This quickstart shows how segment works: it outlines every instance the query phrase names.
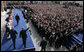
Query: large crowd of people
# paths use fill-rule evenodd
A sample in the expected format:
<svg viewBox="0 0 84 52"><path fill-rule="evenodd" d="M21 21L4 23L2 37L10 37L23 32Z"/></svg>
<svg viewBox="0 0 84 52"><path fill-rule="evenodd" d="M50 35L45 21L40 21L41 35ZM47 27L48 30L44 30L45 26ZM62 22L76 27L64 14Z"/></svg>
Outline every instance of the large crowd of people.
<svg viewBox="0 0 84 52"><path fill-rule="evenodd" d="M53 5L39 4L40 5L34 4L30 4L32 5L27 5L31 8L26 8L27 10L27 12L25 11L22 12L24 16L25 19L26 17L28 21L29 17L31 20L38 30L38 31L40 34L40 36L44 37L49 41L49 45L52 46L53 44L54 43L55 43L55 47L57 48L60 47L60 46L65 44L65 41L67 44L67 40L70 41L71 36L74 34L80 35L78 34L83 33L83 8L81 7L73 6L65 7L65 5L57 5L59 4ZM71 50L73 50L73 47L73 45L71 46ZM75 48L77 49L74 49L75 50L78 50L78 47ZM74 42L74 45L78 46L76 44Z"/></svg>
<svg viewBox="0 0 84 52"><path fill-rule="evenodd" d="M54 33L59 32L55 35L59 34L60 36L61 33L64 34L72 32L77 34L82 33L83 29L83 8L71 6L68 8L63 8L63 6L55 5L48 5L50 6L46 5L34 5L32 6L31 4L31 8L35 11L37 11L31 16L33 17L31 17L33 22L34 22L38 29L39 27L39 30L43 30L39 32L42 32L40 33L44 36L47 36L48 38L47 34L48 36L48 32L50 34L49 36L50 38L51 33L52 35L54 31ZM43 34L41 33L45 33L46 34Z"/></svg>
<svg viewBox="0 0 84 52"><path fill-rule="evenodd" d="M64 44L67 40L68 38L68 42L73 34L77 34L77 35L81 33L83 33L83 8L82 7L70 6L67 8L65 8L65 5L49 5L43 4L41 5L28 5L31 7L34 12L35 13L31 15L31 19L35 26L37 27L38 31L42 37L46 37L46 38L49 42L51 47L52 45L55 41L55 47L60 47L60 45Z"/></svg>

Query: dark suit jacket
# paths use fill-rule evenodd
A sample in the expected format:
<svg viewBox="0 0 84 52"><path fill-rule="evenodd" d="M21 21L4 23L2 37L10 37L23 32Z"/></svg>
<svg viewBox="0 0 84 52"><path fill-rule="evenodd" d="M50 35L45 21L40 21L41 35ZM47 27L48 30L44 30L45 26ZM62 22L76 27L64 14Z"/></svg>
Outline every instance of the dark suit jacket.
<svg viewBox="0 0 84 52"><path fill-rule="evenodd" d="M21 30L20 33L20 37L24 38L22 39L27 38L27 36L26 32L28 29L28 28L25 30Z"/></svg>
<svg viewBox="0 0 84 52"><path fill-rule="evenodd" d="M7 22L9 22L9 17L8 17L4 20Z"/></svg>
<svg viewBox="0 0 84 52"><path fill-rule="evenodd" d="M12 29L11 29L9 33L10 33L12 39L16 39L16 34L17 34L16 30Z"/></svg>
<svg viewBox="0 0 84 52"><path fill-rule="evenodd" d="M15 17L16 20L20 20L19 16L17 14Z"/></svg>
<svg viewBox="0 0 84 52"><path fill-rule="evenodd" d="M47 41L46 40L42 40L40 44L41 47L44 48L46 47L47 43Z"/></svg>

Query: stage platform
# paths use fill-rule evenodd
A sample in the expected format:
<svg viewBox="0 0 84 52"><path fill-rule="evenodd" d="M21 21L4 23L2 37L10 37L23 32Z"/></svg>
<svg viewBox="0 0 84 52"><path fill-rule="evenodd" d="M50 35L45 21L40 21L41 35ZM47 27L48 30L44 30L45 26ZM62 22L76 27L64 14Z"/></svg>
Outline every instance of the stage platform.
<svg viewBox="0 0 84 52"><path fill-rule="evenodd" d="M73 34L73 36L71 38L70 43L67 39L68 44L65 44L65 46L70 50L71 45L75 42L81 47L81 46L83 42L83 34L80 34L76 35L78 34Z"/></svg>
<svg viewBox="0 0 84 52"><path fill-rule="evenodd" d="M82 43L83 41L83 34L79 34L77 35L75 34L72 36Z"/></svg>
<svg viewBox="0 0 84 52"><path fill-rule="evenodd" d="M19 37L20 32L23 26L25 30L26 28L27 30L27 26L25 21L24 20L23 15L20 9L13 9L14 18L13 19L13 23L14 29L19 33L15 36L17 37L16 40L16 49L13 48L13 44L12 39L7 40L6 38L7 36L6 35L6 31L4 34L1 44L1 51L16 51L29 50L34 51L35 49L34 45L30 36L30 33L28 29L26 33L27 33L27 35L26 48L24 48L22 40L23 39ZM17 23L15 18L16 14L18 14L20 18L19 25L17 26L16 27Z"/></svg>

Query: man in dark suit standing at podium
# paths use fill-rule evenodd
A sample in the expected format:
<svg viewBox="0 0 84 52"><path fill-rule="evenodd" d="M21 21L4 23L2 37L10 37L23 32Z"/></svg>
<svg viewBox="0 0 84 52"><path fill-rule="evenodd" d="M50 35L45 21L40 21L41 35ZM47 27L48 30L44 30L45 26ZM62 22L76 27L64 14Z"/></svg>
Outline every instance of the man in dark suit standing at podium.
<svg viewBox="0 0 84 52"><path fill-rule="evenodd" d="M22 28L22 30L20 32L20 37L22 37L23 42L25 49L26 47L26 40L27 36L26 32L29 28L28 27L25 31L24 28Z"/></svg>

